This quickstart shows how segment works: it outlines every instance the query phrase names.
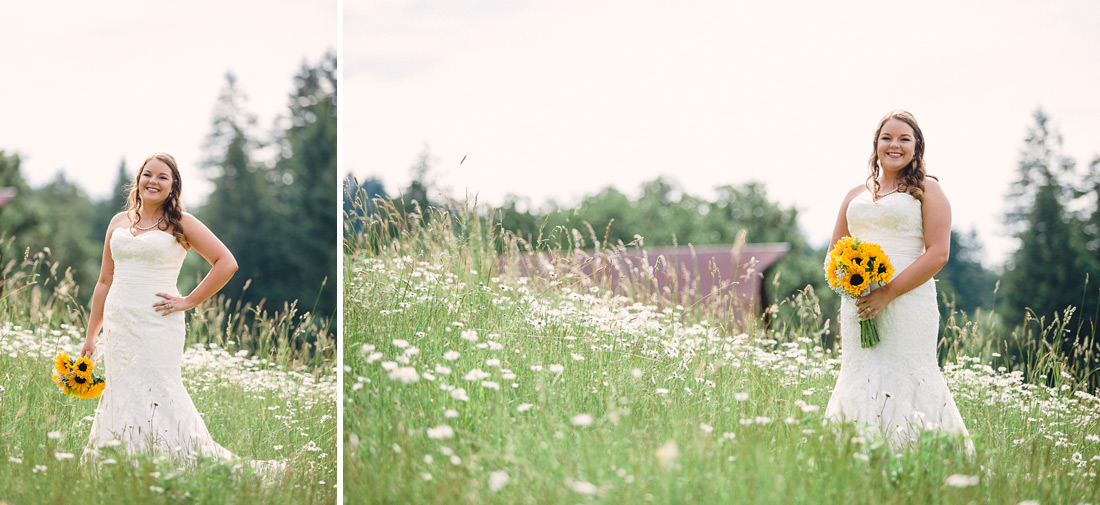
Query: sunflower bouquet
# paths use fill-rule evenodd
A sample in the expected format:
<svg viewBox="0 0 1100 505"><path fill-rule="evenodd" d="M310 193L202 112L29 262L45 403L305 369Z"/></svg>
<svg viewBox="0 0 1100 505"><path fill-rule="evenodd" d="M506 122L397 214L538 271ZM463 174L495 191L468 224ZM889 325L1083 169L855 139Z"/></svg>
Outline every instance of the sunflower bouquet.
<svg viewBox="0 0 1100 505"><path fill-rule="evenodd" d="M105 387L105 381L102 377L93 375L94 363L90 357L82 356L75 360L64 352L60 352L55 359L54 373L53 377L60 390L65 394L79 398L90 399L101 395Z"/></svg>
<svg viewBox="0 0 1100 505"><path fill-rule="evenodd" d="M846 236L837 241L829 253L825 265L826 277L831 288L839 294L855 299L865 295L873 288L890 282L894 273L894 269L887 254L877 244L864 242L850 236ZM860 321L861 347L866 348L872 347L880 341L872 318Z"/></svg>

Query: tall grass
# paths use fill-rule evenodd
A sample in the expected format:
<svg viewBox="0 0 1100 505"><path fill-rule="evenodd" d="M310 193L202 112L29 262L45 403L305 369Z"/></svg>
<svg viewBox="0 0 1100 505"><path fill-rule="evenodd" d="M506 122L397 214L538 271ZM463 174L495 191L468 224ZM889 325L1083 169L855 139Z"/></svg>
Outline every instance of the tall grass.
<svg viewBox="0 0 1100 505"><path fill-rule="evenodd" d="M717 322L709 308L679 306L660 292L646 289L645 271L627 298L578 266L602 250L541 249L493 225L469 207L454 206L424 215L378 201L348 224L362 232L346 234L344 272L345 341L344 482L348 503L588 503L971 503L1071 503L1100 501L1097 473L1100 457L1100 403L1046 351L1025 368L997 370L992 361L996 338L979 323L960 322L968 336L949 350L944 373L973 437L977 453L968 457L950 437L927 431L914 449L899 451L848 426L826 423L823 414L839 365L828 314L822 314L811 288L768 308L772 321ZM522 265L534 261L540 265L537 275Z"/></svg>
<svg viewBox="0 0 1100 505"><path fill-rule="evenodd" d="M82 400L61 395L51 379L52 359L59 350L78 355L84 336L86 309L78 305L71 272L60 272L50 261L49 251L14 253L7 249L0 270L0 503L65 503L77 500L92 503L144 504L149 503L335 503L336 491L335 349L324 323L288 307L276 314L248 305L229 304L223 296L209 301L189 314L188 337L183 366L184 383L214 439L242 459L229 462L206 460L189 465L154 456L128 457L112 452L91 463L80 463L97 400ZM290 466L284 474L251 472L248 460L278 460Z"/></svg>

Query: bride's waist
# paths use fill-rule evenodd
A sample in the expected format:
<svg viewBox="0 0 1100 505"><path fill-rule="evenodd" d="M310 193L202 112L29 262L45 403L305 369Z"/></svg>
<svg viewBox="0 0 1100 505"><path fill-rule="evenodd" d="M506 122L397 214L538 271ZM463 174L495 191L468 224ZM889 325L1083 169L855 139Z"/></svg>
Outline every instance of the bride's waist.
<svg viewBox="0 0 1100 505"><path fill-rule="evenodd" d="M152 276L147 274L137 275L120 275L116 274L113 278L111 284L113 286L147 286L162 289L170 288L173 290L177 287L178 278L174 275Z"/></svg>

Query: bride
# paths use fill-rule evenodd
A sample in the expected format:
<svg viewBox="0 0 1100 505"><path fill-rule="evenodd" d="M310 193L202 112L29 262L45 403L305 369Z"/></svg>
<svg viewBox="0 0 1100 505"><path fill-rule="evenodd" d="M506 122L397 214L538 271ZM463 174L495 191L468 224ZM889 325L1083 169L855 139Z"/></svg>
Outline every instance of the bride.
<svg viewBox="0 0 1100 505"><path fill-rule="evenodd" d="M107 230L100 276L92 297L91 312L81 356L91 356L98 349L104 357L106 386L96 411L86 451L94 454L101 446L122 445L129 454L166 454L176 459L198 456L232 459L236 456L213 440L181 381L181 365L185 336L184 312L211 297L226 284L237 269L237 262L223 243L194 216L184 213L180 202L181 180L175 159L166 153L156 153L145 159L130 190L127 211L115 215ZM189 295L181 297L176 288L178 274L188 249L194 249L213 266L207 275Z"/></svg>
<svg viewBox="0 0 1100 505"><path fill-rule="evenodd" d="M968 451L973 450L965 424L940 371L936 355L939 320L934 276L947 262L949 255L951 218L950 205L937 180L925 176L925 139L914 117L906 111L892 111L881 120L875 135L867 182L850 190L845 198L834 228L831 245L846 235L881 245L898 272L891 282L855 300L843 296L840 314L842 361L837 383L826 408L826 417L835 421L854 422L878 432L896 448L913 444L923 429L939 429L965 437ZM859 319L876 318L875 322L881 342L870 348L861 348Z"/></svg>

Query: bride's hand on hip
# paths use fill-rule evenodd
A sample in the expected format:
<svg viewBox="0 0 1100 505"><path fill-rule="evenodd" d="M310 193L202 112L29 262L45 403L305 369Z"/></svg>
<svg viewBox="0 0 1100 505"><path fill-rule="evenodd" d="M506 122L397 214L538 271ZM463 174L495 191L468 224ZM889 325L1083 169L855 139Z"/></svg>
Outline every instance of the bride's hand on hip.
<svg viewBox="0 0 1100 505"><path fill-rule="evenodd" d="M872 290L867 294L861 297L856 300L857 310L858 317L862 320L871 319L884 309L886 305L892 301L894 297L890 292L886 285Z"/></svg>
<svg viewBox="0 0 1100 505"><path fill-rule="evenodd" d="M185 297L175 296L165 293L157 293L155 295L164 299L152 305L163 317L171 313L185 311L192 308L196 305Z"/></svg>

